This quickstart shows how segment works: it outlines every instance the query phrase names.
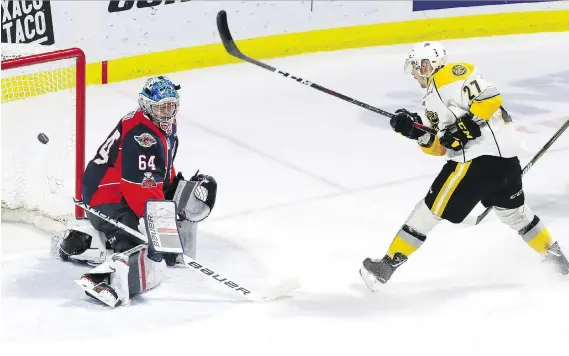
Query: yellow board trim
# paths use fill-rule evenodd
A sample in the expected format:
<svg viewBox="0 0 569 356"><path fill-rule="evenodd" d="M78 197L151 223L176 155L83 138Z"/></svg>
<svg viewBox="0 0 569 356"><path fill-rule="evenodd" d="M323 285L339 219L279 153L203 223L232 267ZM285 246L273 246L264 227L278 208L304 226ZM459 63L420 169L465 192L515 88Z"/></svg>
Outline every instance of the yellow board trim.
<svg viewBox="0 0 569 356"><path fill-rule="evenodd" d="M455 39L543 32L558 32L569 31L569 10L560 10L556 11L542 11L476 15L446 18L436 18L318 30L296 33L285 34L235 41L243 52L257 59L266 59L315 52L341 50L345 49L419 42L426 39L435 40ZM108 61L109 70L108 79L109 83L141 77L240 62L226 53L222 45L218 43L140 55Z"/></svg>
<svg viewBox="0 0 569 356"><path fill-rule="evenodd" d="M387 255L391 258L393 258L395 253L399 252L403 254L407 257L411 254L417 250L418 249L405 241L397 235L393 240L388 250Z"/></svg>
<svg viewBox="0 0 569 356"><path fill-rule="evenodd" d="M418 42L426 39L435 40L458 39L504 35L569 31L569 10L539 11L476 15L445 18L435 18L317 30L304 32L275 35L237 41L238 46L247 54L260 60L308 53ZM108 83L116 82L154 75L242 62L227 54L221 43L216 43L108 60ZM101 62L87 64L86 80L89 85L102 83L102 67ZM5 84L10 85L2 80L2 92L6 89Z"/></svg>
<svg viewBox="0 0 569 356"><path fill-rule="evenodd" d="M470 108L470 112L479 117L485 120L490 120L494 114L500 107L502 104L502 99L501 95L497 95L497 96L479 101L475 99L472 103Z"/></svg>
<svg viewBox="0 0 569 356"><path fill-rule="evenodd" d="M96 62L94 63L88 63L86 67L86 84L89 85L98 84L102 84L102 63L100 62Z"/></svg>

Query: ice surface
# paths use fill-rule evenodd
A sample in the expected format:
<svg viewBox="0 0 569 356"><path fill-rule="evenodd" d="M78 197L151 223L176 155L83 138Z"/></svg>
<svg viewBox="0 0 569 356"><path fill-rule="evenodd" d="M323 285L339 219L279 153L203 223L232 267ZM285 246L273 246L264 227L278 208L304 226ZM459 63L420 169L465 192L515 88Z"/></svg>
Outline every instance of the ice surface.
<svg viewBox="0 0 569 356"><path fill-rule="evenodd" d="M2 224L2 348L8 350L55 350L60 354L72 354L71 344L98 354L113 350L194 354L325 355L387 354L410 355L530 355L569 352L566 336L569 282L545 272L538 257L515 232L500 224L492 213L480 226L470 228L444 223L434 229L423 246L381 291L371 295L357 276L362 259L381 256L417 201L424 195L445 160L423 155L415 144L391 132L387 119L245 63L168 75L182 85L179 124L180 147L175 165L188 177L197 170L214 176L219 183L218 200L211 216L201 224L197 258L256 286L274 282L281 276L298 274L304 287L291 298L264 304L249 304L192 272L176 268L162 286L134 300L129 308L110 310L89 301L72 282L86 268L49 259L47 235L18 225ZM453 41L445 42L451 61L471 61L498 87L521 135L523 165L569 116L569 32ZM403 60L410 46L402 45L306 55L269 61L272 65L391 112L402 106L418 110L422 93L412 78L403 75ZM569 134L563 135L524 178L527 202L569 254ZM136 106L136 95L144 79L88 89L87 151L90 156L122 116ZM167 347L159 337L175 342Z"/></svg>

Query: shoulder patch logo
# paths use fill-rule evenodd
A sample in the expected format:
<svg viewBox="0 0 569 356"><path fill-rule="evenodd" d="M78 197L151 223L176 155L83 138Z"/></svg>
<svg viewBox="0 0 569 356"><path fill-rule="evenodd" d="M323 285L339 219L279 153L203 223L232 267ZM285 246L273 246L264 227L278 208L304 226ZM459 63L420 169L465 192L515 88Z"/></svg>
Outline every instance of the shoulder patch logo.
<svg viewBox="0 0 569 356"><path fill-rule="evenodd" d="M135 140L137 141L140 146L147 148L157 143L156 139L151 135L147 133L144 133L139 136L134 136Z"/></svg>
<svg viewBox="0 0 569 356"><path fill-rule="evenodd" d="M461 76L465 74L469 70L463 65L459 64L452 66L452 73L456 76Z"/></svg>
<svg viewBox="0 0 569 356"><path fill-rule="evenodd" d="M141 183L141 186L144 188L152 188L157 186L157 184L151 172L145 172L144 175L144 177Z"/></svg>

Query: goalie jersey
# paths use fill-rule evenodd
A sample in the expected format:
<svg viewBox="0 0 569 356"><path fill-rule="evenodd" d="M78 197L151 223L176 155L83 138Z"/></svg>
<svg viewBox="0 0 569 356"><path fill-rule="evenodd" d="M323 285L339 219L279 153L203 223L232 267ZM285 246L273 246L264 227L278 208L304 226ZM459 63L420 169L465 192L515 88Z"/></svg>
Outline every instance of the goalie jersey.
<svg viewBox="0 0 569 356"><path fill-rule="evenodd" d="M470 111L474 115L474 121L480 126L481 136L467 143L464 149L460 151L446 150L439 142L438 136L434 140L429 140L431 135L425 135L418 140L423 151L429 154L441 156L446 155L448 159L463 163L483 155L492 155L506 158L515 156L519 153L511 118L502 106L502 98L495 85L484 79L474 65L467 63L449 63L440 69L430 77L427 86L427 92L423 99L422 104L425 109L425 115L431 127L438 131L454 124L457 118L464 115Z"/></svg>
<svg viewBox="0 0 569 356"><path fill-rule="evenodd" d="M171 133L164 133L158 127L139 110L130 113L120 120L118 124L99 148L95 156L88 164L83 176L83 200L88 204L95 207L101 204L120 203L124 201L139 218L143 215L146 201L151 199L164 200L164 185L172 184L175 173L173 162L178 142L176 130L176 121L172 125Z"/></svg>

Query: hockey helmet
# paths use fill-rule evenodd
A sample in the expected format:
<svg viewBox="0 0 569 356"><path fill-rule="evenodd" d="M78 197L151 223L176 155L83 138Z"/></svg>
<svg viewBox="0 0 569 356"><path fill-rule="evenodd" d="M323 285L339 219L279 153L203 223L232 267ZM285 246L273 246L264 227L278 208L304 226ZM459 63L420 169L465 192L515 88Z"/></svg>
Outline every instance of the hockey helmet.
<svg viewBox="0 0 569 356"><path fill-rule="evenodd" d="M414 68L421 77L428 78L437 71L437 70L445 65L447 61L447 55L445 50L441 43L434 41L427 41L416 44L409 54L405 62L404 70L405 74L411 74ZM430 63L430 67L426 65Z"/></svg>

